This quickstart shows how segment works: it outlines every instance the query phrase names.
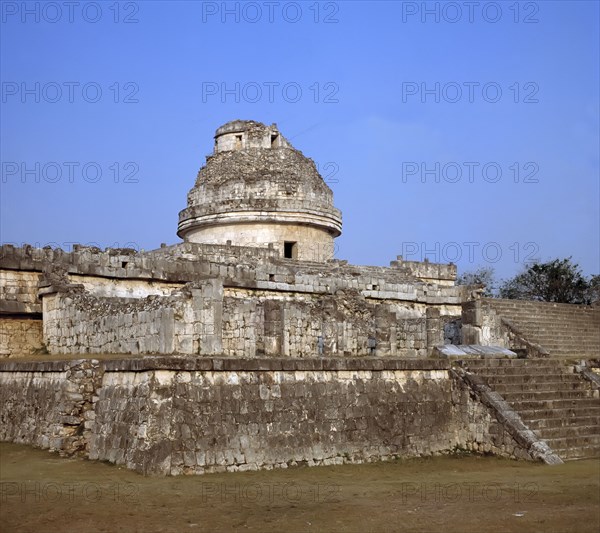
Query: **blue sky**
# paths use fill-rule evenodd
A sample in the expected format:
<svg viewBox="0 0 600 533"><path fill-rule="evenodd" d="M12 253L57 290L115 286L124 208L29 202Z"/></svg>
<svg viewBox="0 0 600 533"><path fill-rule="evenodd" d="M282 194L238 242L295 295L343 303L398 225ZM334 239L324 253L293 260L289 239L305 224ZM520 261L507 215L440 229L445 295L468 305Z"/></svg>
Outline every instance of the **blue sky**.
<svg viewBox="0 0 600 533"><path fill-rule="evenodd" d="M410 260L455 261L461 271L492 265L500 278L515 275L526 260L573 256L587 274L600 272L599 153L599 2L586 2L501 2L482 2L470 12L466 2L110 2L81 2L70 12L62 2L2 2L1 34L2 113L0 158L2 162L1 242L69 245L74 242L153 248L176 241L177 216L198 171L212 149L214 129L235 117L277 123L285 136L318 164L333 190L337 207L343 211L343 234L338 240L338 257L357 264L386 265L399 254Z"/></svg>

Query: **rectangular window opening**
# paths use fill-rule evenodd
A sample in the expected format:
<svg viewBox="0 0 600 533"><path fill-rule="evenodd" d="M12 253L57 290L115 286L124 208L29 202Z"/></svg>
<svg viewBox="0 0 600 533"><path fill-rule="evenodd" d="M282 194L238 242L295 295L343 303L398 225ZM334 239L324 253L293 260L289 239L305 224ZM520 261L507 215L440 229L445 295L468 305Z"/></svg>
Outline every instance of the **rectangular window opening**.
<svg viewBox="0 0 600 533"><path fill-rule="evenodd" d="M295 259L297 258L297 242L291 242L288 241L284 242L284 258L288 258Z"/></svg>
<svg viewBox="0 0 600 533"><path fill-rule="evenodd" d="M242 135L236 135L235 138L235 142L236 148L241 148L242 146Z"/></svg>
<svg viewBox="0 0 600 533"><path fill-rule="evenodd" d="M271 137L271 148L275 148L277 147L277 143L278 135L276 134L272 134Z"/></svg>

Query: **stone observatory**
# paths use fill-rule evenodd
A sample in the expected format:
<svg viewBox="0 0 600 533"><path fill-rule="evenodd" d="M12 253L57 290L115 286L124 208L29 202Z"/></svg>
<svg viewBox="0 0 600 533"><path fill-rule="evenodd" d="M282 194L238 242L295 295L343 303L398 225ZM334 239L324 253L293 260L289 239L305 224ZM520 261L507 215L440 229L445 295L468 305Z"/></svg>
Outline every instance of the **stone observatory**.
<svg viewBox="0 0 600 533"><path fill-rule="evenodd" d="M216 129L213 155L207 156L206 164L200 170L193 188L188 192L187 207L179 213L178 235L185 241L194 243L274 248L282 258L324 262L333 258L334 239L341 234L341 212L333 206L333 194L319 173L313 160L305 156L291 145L274 124L270 126L251 120L233 120Z"/></svg>
<svg viewBox="0 0 600 533"><path fill-rule="evenodd" d="M178 235L185 240L148 251L74 245L72 250L0 245L0 441L17 442L122 465L146 475L179 475L366 462L467 450L555 464L568 459L600 456L599 424L589 414L599 412L600 307L482 298L481 286L456 285L456 265L392 259L388 266L356 265L332 257L334 239L341 234L341 215L313 161L291 146L274 125L236 120L216 129L215 147L188 195L188 206L180 213Z"/></svg>

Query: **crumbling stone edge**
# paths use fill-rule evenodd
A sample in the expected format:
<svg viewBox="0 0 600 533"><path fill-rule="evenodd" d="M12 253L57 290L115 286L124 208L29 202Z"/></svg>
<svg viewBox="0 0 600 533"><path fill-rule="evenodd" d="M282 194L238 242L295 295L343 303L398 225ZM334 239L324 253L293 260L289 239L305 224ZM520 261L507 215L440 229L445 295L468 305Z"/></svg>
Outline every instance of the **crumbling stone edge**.
<svg viewBox="0 0 600 533"><path fill-rule="evenodd" d="M521 343L526 347L529 357L534 358L547 358L550 356L550 352L542 346L528 340L523 332L510 320L504 317L500 317L501 324L505 327L510 338L511 336L516 343Z"/></svg>
<svg viewBox="0 0 600 533"><path fill-rule="evenodd" d="M594 372L591 368L600 368L600 358L595 360L584 360L575 365L575 371L580 373L584 378L593 384L596 389L600 389L600 374Z"/></svg>
<svg viewBox="0 0 600 533"><path fill-rule="evenodd" d="M447 360L440 359L410 359L386 357L356 357L352 358L332 357L310 358L268 357L261 358L209 357L182 355L150 355L141 357L124 356L112 359L81 358L75 359L69 358L43 361L11 359L0 360L0 372L63 372L75 365L81 364L85 362L104 371L127 371L140 372L152 370L217 371L274 371L281 370L286 371L297 370L302 371L333 370L447 370L450 366Z"/></svg>
<svg viewBox="0 0 600 533"><path fill-rule="evenodd" d="M498 421L515 440L521 446L530 454L532 458L550 465L563 464L562 459L542 440L531 430L525 424L518 413L514 411L501 395L493 390L487 385L482 377L469 372L463 368L456 366L450 370L450 374L453 378L463 382L470 388L482 404L489 408Z"/></svg>

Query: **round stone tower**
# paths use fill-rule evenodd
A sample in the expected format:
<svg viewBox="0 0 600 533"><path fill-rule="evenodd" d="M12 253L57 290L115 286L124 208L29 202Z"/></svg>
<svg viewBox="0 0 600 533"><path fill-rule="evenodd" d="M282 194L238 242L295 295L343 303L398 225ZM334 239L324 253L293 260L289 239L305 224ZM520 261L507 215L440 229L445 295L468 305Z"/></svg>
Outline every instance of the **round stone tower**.
<svg viewBox="0 0 600 533"><path fill-rule="evenodd" d="M333 258L333 239L341 234L341 212L333 206L333 194L320 175L313 161L294 148L279 132L276 125L267 126L259 122L235 120L216 129L214 151L200 171L195 184L188 194L188 207L179 213L178 236L187 241L197 243L226 244L229 240L233 245L263 247L271 245L278 249L282 257L322 262Z"/></svg>

